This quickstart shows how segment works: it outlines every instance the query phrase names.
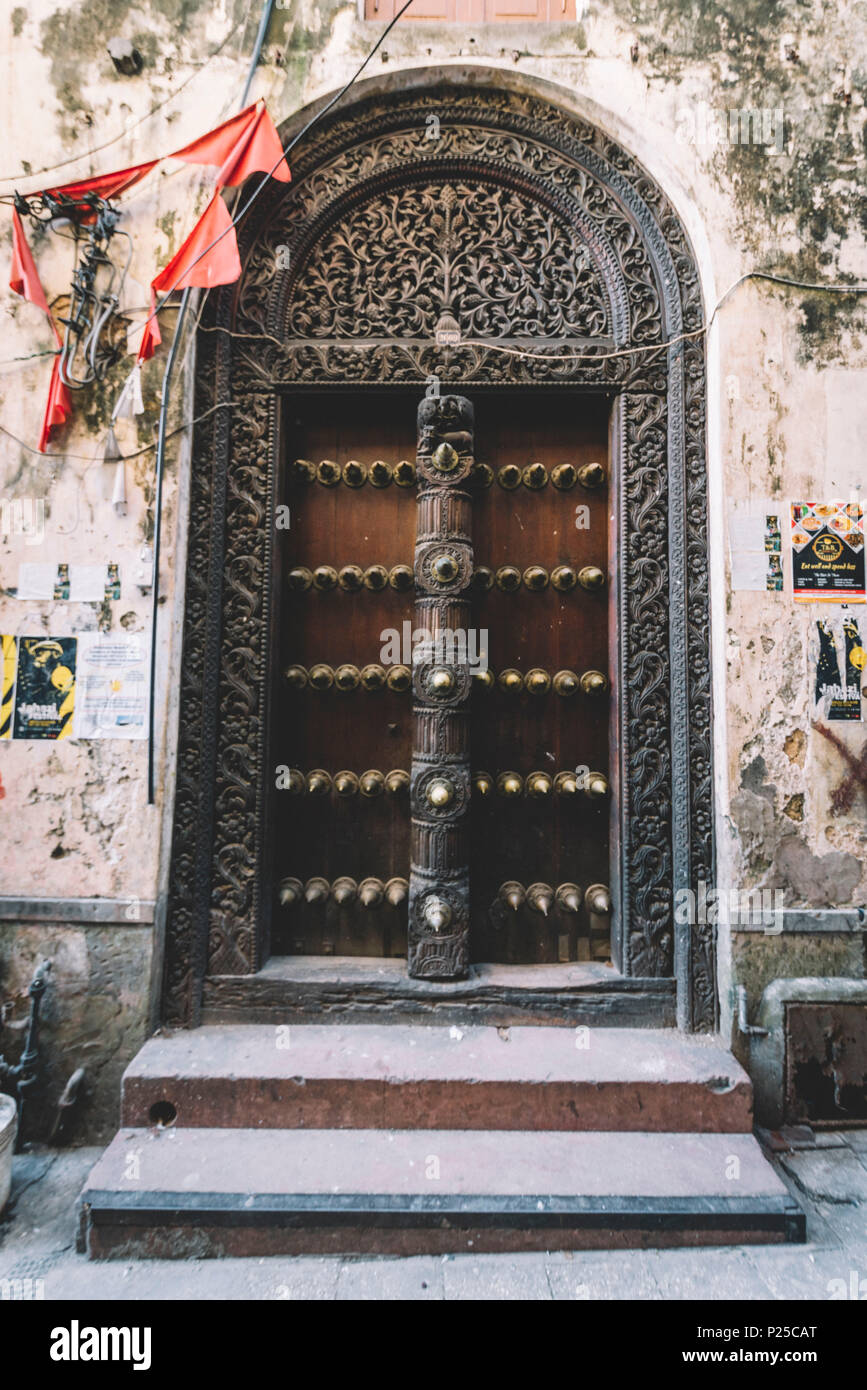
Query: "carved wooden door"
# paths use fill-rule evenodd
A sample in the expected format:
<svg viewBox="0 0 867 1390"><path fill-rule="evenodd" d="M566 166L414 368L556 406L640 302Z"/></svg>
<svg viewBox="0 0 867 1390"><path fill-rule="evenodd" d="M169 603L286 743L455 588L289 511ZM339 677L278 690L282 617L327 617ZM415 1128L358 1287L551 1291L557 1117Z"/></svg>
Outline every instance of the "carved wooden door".
<svg viewBox="0 0 867 1390"><path fill-rule="evenodd" d="M275 876L272 950L282 955L408 956L412 975L460 977L472 961L535 963L608 957L608 769L609 645L606 402L555 394L484 395L473 405L460 397L418 398L370 394L293 398L287 407L286 505L278 612L279 672L272 741L276 771L271 814Z"/></svg>

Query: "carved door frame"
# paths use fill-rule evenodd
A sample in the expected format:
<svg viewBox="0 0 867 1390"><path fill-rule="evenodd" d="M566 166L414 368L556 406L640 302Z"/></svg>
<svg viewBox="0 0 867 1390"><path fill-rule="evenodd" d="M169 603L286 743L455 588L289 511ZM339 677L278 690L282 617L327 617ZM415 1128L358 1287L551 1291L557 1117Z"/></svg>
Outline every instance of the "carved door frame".
<svg viewBox="0 0 867 1390"><path fill-rule="evenodd" d="M714 880L705 433L706 381L701 291L694 255L676 211L648 173L606 134L539 95L404 73L401 90L367 95L324 122L297 148L291 185L272 185L240 230L243 273L239 283L210 295L199 330L177 779L167 916L163 1012L167 1022L195 1025L205 994L218 1014L223 982L255 975L268 956L270 847L263 829L277 575L273 563L281 445L281 396L293 389L423 389L434 374L445 390L470 396L540 386L607 395L612 400L611 461L618 652L615 707L617 757L610 780L618 813L612 874L616 963L624 976L676 982L678 1024L689 1029L714 1029L717 1014L714 927L674 924L675 892ZM436 346L433 320L445 304L462 321L460 345ZM416 294L393 292L394 237L414 267ZM446 258L458 284L446 279L439 301L429 291ZM361 246L376 273L359 274Z"/></svg>

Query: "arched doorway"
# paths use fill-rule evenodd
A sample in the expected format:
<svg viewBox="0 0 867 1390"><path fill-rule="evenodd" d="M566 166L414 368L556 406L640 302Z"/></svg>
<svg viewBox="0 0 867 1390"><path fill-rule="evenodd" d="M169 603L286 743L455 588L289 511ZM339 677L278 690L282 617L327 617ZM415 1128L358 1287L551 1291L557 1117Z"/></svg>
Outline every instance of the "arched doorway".
<svg viewBox="0 0 867 1390"><path fill-rule="evenodd" d="M280 633L286 586L276 508L284 504L290 451L285 400L319 401L321 411L345 410L349 395L379 401L384 420L409 393L416 403L431 387L474 400L544 409L543 390L592 416L603 402L610 425L612 762L611 912L613 983L583 982L580 1006L609 1021L673 1022L689 1028L713 1028L716 1016L713 927L675 925L674 893L713 878L705 440L705 363L700 289L693 254L676 212L648 174L604 133L539 97L421 74L399 91L368 95L318 127L296 152L291 186L271 188L242 232L242 281L210 299L199 336L195 433L174 840L166 940L165 1015L173 1022L256 1015L297 997L263 974L275 939L273 912L277 875L272 813Z"/></svg>

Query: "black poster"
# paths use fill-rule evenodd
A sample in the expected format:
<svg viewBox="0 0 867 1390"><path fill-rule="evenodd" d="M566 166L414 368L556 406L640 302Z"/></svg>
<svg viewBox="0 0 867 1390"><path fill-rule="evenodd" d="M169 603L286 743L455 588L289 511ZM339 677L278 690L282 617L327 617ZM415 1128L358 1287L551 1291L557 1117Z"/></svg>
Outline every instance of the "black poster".
<svg viewBox="0 0 867 1390"><path fill-rule="evenodd" d="M792 504L791 533L793 564L793 598L803 601L863 601L865 597L865 575L864 518L860 502L804 502Z"/></svg>

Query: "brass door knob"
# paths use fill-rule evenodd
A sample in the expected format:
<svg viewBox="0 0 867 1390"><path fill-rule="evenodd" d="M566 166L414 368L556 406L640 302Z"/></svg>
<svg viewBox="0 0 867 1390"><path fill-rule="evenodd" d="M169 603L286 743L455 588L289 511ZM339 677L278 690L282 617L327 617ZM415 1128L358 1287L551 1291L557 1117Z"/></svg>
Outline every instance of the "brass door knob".
<svg viewBox="0 0 867 1390"><path fill-rule="evenodd" d="M307 484L312 482L316 475L316 468L314 463L308 460L302 459L295 459L292 465L292 473L294 481L301 484Z"/></svg>
<svg viewBox="0 0 867 1390"><path fill-rule="evenodd" d="M388 486L392 480L392 471L388 463L382 460L375 460L370 466L368 473L368 477L370 482L374 487L383 488Z"/></svg>
<svg viewBox="0 0 867 1390"><path fill-rule="evenodd" d="M589 695L598 695L607 691L608 687L608 679L606 675L600 671L592 669L584 673L580 679L580 685L583 692Z"/></svg>
<svg viewBox="0 0 867 1390"><path fill-rule="evenodd" d="M521 796L523 791L523 779L516 773L509 771L500 774L497 779L497 791L499 795L509 799L515 799Z"/></svg>
<svg viewBox="0 0 867 1390"><path fill-rule="evenodd" d="M364 584L367 589L373 592L380 592L386 588L389 579L388 570L382 565L372 565L367 568L364 573Z"/></svg>
<svg viewBox="0 0 867 1390"><path fill-rule="evenodd" d="M520 672L513 668L506 668L498 675L498 684L503 691L514 694L523 689L523 679Z"/></svg>
<svg viewBox="0 0 867 1390"><path fill-rule="evenodd" d="M369 909L381 906L384 895L384 886L379 879L371 877L363 880L358 886L358 899L362 906Z"/></svg>
<svg viewBox="0 0 867 1390"><path fill-rule="evenodd" d="M303 795L306 791L306 780L303 772L296 768L290 768L282 781L278 783L279 790L287 790L293 795Z"/></svg>
<svg viewBox="0 0 867 1390"><path fill-rule="evenodd" d="M581 467L578 471L578 480L582 487L588 490L593 490L602 486L606 480L606 473L604 467L597 462L591 462Z"/></svg>
<svg viewBox="0 0 867 1390"><path fill-rule="evenodd" d="M394 665L389 668L386 678L386 682L389 689L395 692L402 693L409 689L412 678L410 668L404 665Z"/></svg>
<svg viewBox="0 0 867 1390"><path fill-rule="evenodd" d="M538 695L547 693L551 687L551 678L547 671L540 668L534 668L524 677L524 683L525 687L529 693Z"/></svg>
<svg viewBox="0 0 867 1390"><path fill-rule="evenodd" d="M509 593L513 593L520 588L522 577L521 572L516 566L502 566L496 572L496 582L501 591Z"/></svg>
<svg viewBox="0 0 867 1390"><path fill-rule="evenodd" d="M526 781L526 789L527 795L535 799L543 799L551 796L553 788L553 781L549 774L542 772L534 772L529 775Z"/></svg>
<svg viewBox="0 0 867 1390"><path fill-rule="evenodd" d="M309 795L320 797L327 796L330 792L332 784L330 775L325 771L321 769L314 769L307 775L307 790Z"/></svg>
<svg viewBox="0 0 867 1390"><path fill-rule="evenodd" d="M609 890L604 884L594 884L587 887L584 897L585 904L589 912L595 915L608 915L611 910L611 902Z"/></svg>
<svg viewBox="0 0 867 1390"><path fill-rule="evenodd" d="M451 583L458 575L460 567L456 558L452 554L444 553L435 557L431 565L431 572L434 579L439 583Z"/></svg>
<svg viewBox="0 0 867 1390"><path fill-rule="evenodd" d="M579 910L582 896L580 887L576 884L568 882L558 886L555 899L557 907L562 911L574 914Z"/></svg>
<svg viewBox="0 0 867 1390"><path fill-rule="evenodd" d="M471 473L471 481L473 485L480 489L486 489L493 485L494 475L492 468L488 465L484 463L476 463Z"/></svg>
<svg viewBox="0 0 867 1390"><path fill-rule="evenodd" d="M523 577L523 581L525 588L532 592L540 592L547 588L549 582L549 578L547 570L540 566L530 566L524 572Z"/></svg>
<svg viewBox="0 0 867 1390"><path fill-rule="evenodd" d="M304 897L306 902L311 905L323 904L328 899L330 891L329 883L323 877L313 877L307 881L304 890Z"/></svg>
<svg viewBox="0 0 867 1390"><path fill-rule="evenodd" d="M595 591L601 589L605 583L605 576L602 570L595 566L585 566L578 572L578 581L585 590L590 591Z"/></svg>
<svg viewBox="0 0 867 1390"><path fill-rule="evenodd" d="M425 903L422 914L425 923L438 933L448 927L452 920L452 910L448 902L436 895L431 895Z"/></svg>
<svg viewBox="0 0 867 1390"><path fill-rule="evenodd" d="M307 567L295 567L290 570L287 578L290 589L296 592L303 592L307 590L311 587L313 580L312 572Z"/></svg>
<svg viewBox="0 0 867 1390"><path fill-rule="evenodd" d="M363 464L356 460L349 460L344 466L342 472L343 480L346 485L352 488L362 487L366 480L367 475L367 471Z"/></svg>
<svg viewBox="0 0 867 1390"><path fill-rule="evenodd" d="M603 798L608 794L609 788L608 779L602 774L598 772L590 772L588 776L585 790L589 798L597 800Z"/></svg>
<svg viewBox="0 0 867 1390"><path fill-rule="evenodd" d="M331 688L334 680L334 674L332 669L329 665L322 663L317 663L308 671L308 680L311 687L318 691L323 691Z"/></svg>
<svg viewBox="0 0 867 1390"><path fill-rule="evenodd" d="M298 690L304 689L307 685L308 681L308 677L306 669L302 666L296 665L291 665L284 670L284 679L290 688Z"/></svg>
<svg viewBox="0 0 867 1390"><path fill-rule="evenodd" d="M331 894L333 899L338 906L347 906L355 899L358 887L357 883L353 878L344 876L336 879L331 886Z"/></svg>
<svg viewBox="0 0 867 1390"><path fill-rule="evenodd" d="M416 469L414 464L407 460L401 460L395 466L393 472L393 479L398 486L405 487L409 487L414 485L416 481Z"/></svg>
<svg viewBox="0 0 867 1390"><path fill-rule="evenodd" d="M492 689L496 683L496 679L492 670L488 668L483 670L479 669L473 671L473 679L475 684L479 689L486 690Z"/></svg>
<svg viewBox="0 0 867 1390"><path fill-rule="evenodd" d="M431 805L438 809L444 808L453 802L455 795L455 785L447 778L436 778L429 782L426 793L426 798Z"/></svg>
<svg viewBox="0 0 867 1390"><path fill-rule="evenodd" d="M359 780L359 788L363 796L370 798L378 796L383 792L385 785L385 778L379 770L371 769L362 774Z"/></svg>
<svg viewBox="0 0 867 1390"><path fill-rule="evenodd" d="M568 490L575 486L578 476L576 468L572 464L567 463L556 466L551 473L551 480L555 487L561 490Z"/></svg>
<svg viewBox="0 0 867 1390"><path fill-rule="evenodd" d="M439 472L448 473L452 472L459 466L460 458L458 453L451 444L442 441L434 450L431 460L434 468Z"/></svg>
<svg viewBox="0 0 867 1390"><path fill-rule="evenodd" d="M520 485L522 478L522 470L517 465L511 464L507 464L500 468L497 475L498 483L504 488L508 490L513 490Z"/></svg>
<svg viewBox="0 0 867 1390"><path fill-rule="evenodd" d="M576 674L570 670L561 670L554 675L553 682L555 693L564 698L574 695L579 690L579 680Z"/></svg>
<svg viewBox="0 0 867 1390"><path fill-rule="evenodd" d="M494 573L488 566L478 566L474 571L472 581L474 588L480 592L487 592L494 586Z"/></svg>
<svg viewBox="0 0 867 1390"><path fill-rule="evenodd" d="M480 797L487 798L493 794L494 788L494 783L492 777L487 772L478 772L473 779L473 789Z"/></svg>
<svg viewBox="0 0 867 1390"><path fill-rule="evenodd" d="M342 797L348 797L357 793L359 784L358 778L354 772L346 770L342 770L335 774L334 779L334 788L337 794Z"/></svg>
<svg viewBox="0 0 867 1390"><path fill-rule="evenodd" d="M377 691L382 689L386 682L386 669L380 665L373 663L363 667L360 673L362 687L368 691Z"/></svg>
<svg viewBox="0 0 867 1390"><path fill-rule="evenodd" d="M401 877L393 877L387 881L384 887L384 894L386 902L393 908L398 908L406 902L408 895L408 881Z"/></svg>
<svg viewBox="0 0 867 1390"><path fill-rule="evenodd" d="M412 588L414 584L414 575L411 567L403 564L393 566L389 573L389 583L392 589L398 592L406 592Z"/></svg>
<svg viewBox="0 0 867 1390"><path fill-rule="evenodd" d="M341 471L338 464L331 460L323 460L318 464L316 472L318 480L322 485L329 487L335 486L339 483L341 475Z"/></svg>
<svg viewBox="0 0 867 1390"><path fill-rule="evenodd" d="M498 898L512 910L517 912L525 902L525 891L522 884L516 881L505 881L498 890Z"/></svg>
<svg viewBox="0 0 867 1390"><path fill-rule="evenodd" d="M560 565L553 570L551 576L551 582L554 588L559 592L567 592L572 590L576 585L578 577L575 571L571 566L565 565Z"/></svg>
<svg viewBox="0 0 867 1390"><path fill-rule="evenodd" d="M360 672L356 666L349 664L342 664L335 670L334 677L335 687L341 691L346 692L356 690L360 684Z"/></svg>
<svg viewBox="0 0 867 1390"><path fill-rule="evenodd" d="M428 691L433 697L443 697L449 695L455 687L455 678L453 672L447 668L441 667L432 670L429 674L426 682Z"/></svg>
<svg viewBox="0 0 867 1390"><path fill-rule="evenodd" d="M385 782L385 790L391 795L395 796L400 795L407 791L410 785L410 776L408 772L402 769L393 769L386 775Z"/></svg>
<svg viewBox="0 0 867 1390"><path fill-rule="evenodd" d="M339 587L346 592L359 592L363 586L364 572L358 565L346 565L339 570L338 577Z"/></svg>
<svg viewBox="0 0 867 1390"><path fill-rule="evenodd" d="M579 790L577 778L572 772L564 771L556 775L554 782L554 790L556 796L567 797L575 796Z"/></svg>
<svg viewBox="0 0 867 1390"><path fill-rule="evenodd" d="M331 566L323 565L317 567L313 573L313 582L314 588L320 592L327 592L332 590L337 586L338 580L338 575L336 570Z"/></svg>
<svg viewBox="0 0 867 1390"><path fill-rule="evenodd" d="M280 882L278 892L280 906L287 909L296 906L301 900L303 893L303 885L299 879L292 877L287 877Z"/></svg>
<svg viewBox="0 0 867 1390"><path fill-rule="evenodd" d="M539 912L547 918L554 902L554 891L550 886L544 883L534 883L528 887L526 894L526 905L533 910Z"/></svg>
<svg viewBox="0 0 867 1390"><path fill-rule="evenodd" d="M533 490L539 490L545 487L548 482L548 475L547 470L544 465L538 462L534 462L527 466L523 471L522 479L525 486Z"/></svg>

